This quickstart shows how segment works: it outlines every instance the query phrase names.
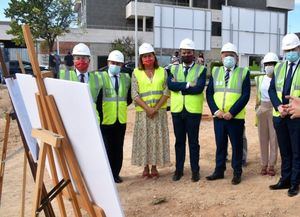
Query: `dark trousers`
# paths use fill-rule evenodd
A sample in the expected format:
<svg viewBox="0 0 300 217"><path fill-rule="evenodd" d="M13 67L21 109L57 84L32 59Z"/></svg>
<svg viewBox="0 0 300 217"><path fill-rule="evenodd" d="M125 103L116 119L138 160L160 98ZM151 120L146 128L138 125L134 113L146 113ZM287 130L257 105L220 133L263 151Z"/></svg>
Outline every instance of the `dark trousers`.
<svg viewBox="0 0 300 217"><path fill-rule="evenodd" d="M232 145L232 162L231 164L235 175L242 175L242 169L243 147L243 142L244 120L236 119L226 120L222 119L214 118L214 126L216 145L217 146L216 153L216 165L215 172L219 174L223 174L226 169L226 162L228 142L228 136Z"/></svg>
<svg viewBox="0 0 300 217"><path fill-rule="evenodd" d="M281 157L281 176L282 180L290 182L292 185L296 185L300 184L300 118L294 119L290 119L289 117L283 118L277 117L273 117L273 121L278 141L279 148Z"/></svg>
<svg viewBox="0 0 300 217"><path fill-rule="evenodd" d="M121 169L122 168L123 156L123 149L124 139L126 128L126 124L121 124L118 120L112 125L102 125L100 126L104 143L106 148L106 150L109 160L112 172L114 177L118 177Z"/></svg>
<svg viewBox="0 0 300 217"><path fill-rule="evenodd" d="M189 148L190 156L190 163L192 172L199 172L199 154L200 150L199 141L199 129L201 117L201 114L194 114L190 113L184 110L180 113L172 113L174 132L176 139L175 145L176 161L176 171L183 172L186 150L186 134L188 137Z"/></svg>

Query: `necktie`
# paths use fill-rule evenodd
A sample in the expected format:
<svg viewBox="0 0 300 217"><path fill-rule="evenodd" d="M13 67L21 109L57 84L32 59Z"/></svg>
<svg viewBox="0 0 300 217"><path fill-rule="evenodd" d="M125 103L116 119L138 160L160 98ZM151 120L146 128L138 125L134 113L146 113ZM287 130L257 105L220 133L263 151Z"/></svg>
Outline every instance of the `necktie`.
<svg viewBox="0 0 300 217"><path fill-rule="evenodd" d="M84 78L85 77L84 74L80 74L80 82L85 83Z"/></svg>
<svg viewBox="0 0 300 217"><path fill-rule="evenodd" d="M190 67L188 66L186 66L184 72L185 77L187 77L188 71Z"/></svg>
<svg viewBox="0 0 300 217"><path fill-rule="evenodd" d="M225 79L225 85L227 88L228 80L229 82L229 77L230 69L228 69L226 70Z"/></svg>
<svg viewBox="0 0 300 217"><path fill-rule="evenodd" d="M118 95L119 84L118 83L118 76L116 75L114 75L115 81L115 90Z"/></svg>
<svg viewBox="0 0 300 217"><path fill-rule="evenodd" d="M284 87L283 86L282 100L283 104L288 104L288 99L285 98L285 96L290 95L290 92L292 80L292 76L294 63L292 62L291 61L289 68L287 76L285 80Z"/></svg>

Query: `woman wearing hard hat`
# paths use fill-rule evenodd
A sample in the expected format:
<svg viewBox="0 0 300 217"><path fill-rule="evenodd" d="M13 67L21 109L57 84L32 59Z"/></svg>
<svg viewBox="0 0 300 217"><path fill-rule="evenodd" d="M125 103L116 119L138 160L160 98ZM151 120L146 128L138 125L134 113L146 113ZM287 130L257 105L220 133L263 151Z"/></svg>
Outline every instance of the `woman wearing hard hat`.
<svg viewBox="0 0 300 217"><path fill-rule="evenodd" d="M139 48L139 66L134 71L132 77L132 99L134 100L136 112L135 123L133 138L132 157L132 165L145 166L142 175L143 178L158 178L159 174L156 166L159 165L164 166L170 162L169 143L169 135L166 110L167 106L167 100L169 96L169 92L166 85L167 73L163 68L158 66L158 64L153 47L147 43L143 43ZM152 165L150 172L149 165Z"/></svg>
<svg viewBox="0 0 300 217"><path fill-rule="evenodd" d="M268 91L270 84L274 72L274 68L276 64L279 60L276 54L270 52L265 55L263 59L264 69L266 74L262 76L256 76L255 78L257 90L256 101L256 110L259 141L260 142L261 160L262 166L260 174L265 175L275 176L275 171L274 167L277 159L278 145L277 139L274 127L273 125L272 114L273 107L269 96Z"/></svg>
<svg viewBox="0 0 300 217"><path fill-rule="evenodd" d="M121 72L121 69L124 63L124 56L119 50L114 50L110 52L107 60L108 64L108 71L99 72L99 76L103 84L97 100L97 108L99 112L101 121L100 126L108 157L115 182L120 184L123 180L119 175L122 167L123 157L123 148L127 117L127 107L132 101L130 95L130 78L129 74Z"/></svg>
<svg viewBox="0 0 300 217"><path fill-rule="evenodd" d="M285 96L300 97L300 69L299 65L300 59L300 40L296 34L286 34L282 40L282 49L284 53L286 61L276 65L274 72L274 75L271 81L269 91L269 95L274 108L273 111L273 121L278 141L281 158L281 178L276 184L269 186L271 190L285 189L289 189L287 193L291 197L295 196L299 193L300 175L300 118L291 119L291 115L287 109L290 100Z"/></svg>

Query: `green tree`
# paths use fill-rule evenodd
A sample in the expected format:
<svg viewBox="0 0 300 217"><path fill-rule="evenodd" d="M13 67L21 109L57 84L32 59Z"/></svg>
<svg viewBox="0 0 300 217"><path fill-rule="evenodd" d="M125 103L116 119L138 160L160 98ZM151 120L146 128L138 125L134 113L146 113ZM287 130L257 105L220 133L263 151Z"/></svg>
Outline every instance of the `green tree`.
<svg viewBox="0 0 300 217"><path fill-rule="evenodd" d="M11 34L16 37L12 40L17 44L24 44L24 40L21 26L24 24L28 24L30 27L33 39L44 39L48 47L50 52L53 50L53 46L55 42L56 38L64 33L69 32L69 26L75 19L73 8L74 4L72 0L10 0L8 8L4 10L4 13L7 18L11 18L10 28L7 32L7 34Z"/></svg>
<svg viewBox="0 0 300 217"><path fill-rule="evenodd" d="M111 43L111 51L114 50L118 50L122 52L124 54L125 58L129 58L131 62L132 60L132 59L135 55L135 42L133 38L133 37L126 36L128 37L124 37L116 39ZM138 47L141 43L138 39Z"/></svg>

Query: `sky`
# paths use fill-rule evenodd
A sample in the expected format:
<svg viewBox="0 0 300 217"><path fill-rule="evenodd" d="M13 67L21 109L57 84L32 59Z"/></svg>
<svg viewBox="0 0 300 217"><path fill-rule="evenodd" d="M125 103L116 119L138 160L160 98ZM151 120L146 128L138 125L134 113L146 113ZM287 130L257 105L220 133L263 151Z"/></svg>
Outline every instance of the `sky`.
<svg viewBox="0 0 300 217"><path fill-rule="evenodd" d="M296 32L300 32L300 21L299 23L300 17L300 0L295 0L295 8L294 10L289 12L288 15L288 33ZM8 20L4 15L4 8L7 8L9 0L0 0L0 21L4 20Z"/></svg>

